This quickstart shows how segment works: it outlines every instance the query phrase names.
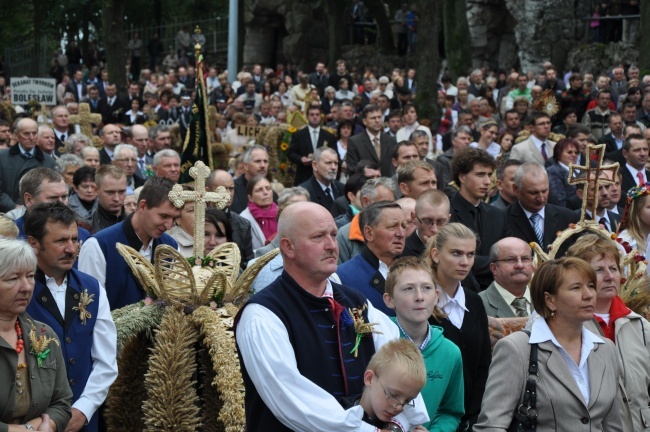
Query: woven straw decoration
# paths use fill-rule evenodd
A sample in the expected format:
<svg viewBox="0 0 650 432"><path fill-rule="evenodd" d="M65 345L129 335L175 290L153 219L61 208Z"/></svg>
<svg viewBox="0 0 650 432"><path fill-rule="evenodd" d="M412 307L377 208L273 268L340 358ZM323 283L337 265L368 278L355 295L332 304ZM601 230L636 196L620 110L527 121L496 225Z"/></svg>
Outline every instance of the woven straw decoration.
<svg viewBox="0 0 650 432"><path fill-rule="evenodd" d="M261 269L279 253L279 249L276 248L256 260L250 267L249 265L235 283L231 291L227 292L224 296L224 303L229 302L239 305L239 301L247 297L251 286Z"/></svg>
<svg viewBox="0 0 650 432"><path fill-rule="evenodd" d="M161 294L158 283L155 278L155 270L149 261L142 256L139 252L132 248L121 243L117 243L116 248L126 261L134 276L149 295L152 295L157 298L161 296Z"/></svg>
<svg viewBox="0 0 650 432"><path fill-rule="evenodd" d="M198 300L198 296L195 279L190 265L186 258L181 255L175 248L167 245L160 245L156 248L155 255L155 271L156 279L161 290L161 297L170 303L189 302L194 302Z"/></svg>
<svg viewBox="0 0 650 432"><path fill-rule="evenodd" d="M241 256L239 248L236 243L228 242L218 246L209 253L207 257L218 261L218 270L225 272L230 283L233 284L239 275L239 271L241 260Z"/></svg>

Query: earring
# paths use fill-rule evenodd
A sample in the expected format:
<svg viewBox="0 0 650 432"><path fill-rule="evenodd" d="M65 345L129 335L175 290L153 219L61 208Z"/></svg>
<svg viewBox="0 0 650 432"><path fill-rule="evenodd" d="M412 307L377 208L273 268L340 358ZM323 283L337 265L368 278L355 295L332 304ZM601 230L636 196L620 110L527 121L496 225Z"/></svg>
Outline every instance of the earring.
<svg viewBox="0 0 650 432"><path fill-rule="evenodd" d="M552 319L555 315L555 311L551 311L551 317Z"/></svg>

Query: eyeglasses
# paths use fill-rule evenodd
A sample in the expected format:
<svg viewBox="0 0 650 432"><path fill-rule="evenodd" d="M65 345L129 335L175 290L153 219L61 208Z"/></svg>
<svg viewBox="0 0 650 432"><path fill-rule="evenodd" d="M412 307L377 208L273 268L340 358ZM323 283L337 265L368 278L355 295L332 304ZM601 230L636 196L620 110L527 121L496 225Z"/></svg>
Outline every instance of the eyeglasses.
<svg viewBox="0 0 650 432"><path fill-rule="evenodd" d="M408 402L402 402L399 400L389 395L380 380L378 374L374 373L384 393L388 403L391 407L395 409L399 409L401 407L409 406L414 407L415 405L414 399Z"/></svg>
<svg viewBox="0 0 650 432"><path fill-rule="evenodd" d="M532 263L533 258L530 256L523 256L521 257L510 257L503 259L494 260L493 262L504 262L509 265L515 265L519 262L524 265Z"/></svg>
<svg viewBox="0 0 650 432"><path fill-rule="evenodd" d="M439 219L434 221L434 220L428 218L420 219L417 215L416 218L419 222L421 224L425 227L429 227L433 226L442 227L448 223L448 219Z"/></svg>

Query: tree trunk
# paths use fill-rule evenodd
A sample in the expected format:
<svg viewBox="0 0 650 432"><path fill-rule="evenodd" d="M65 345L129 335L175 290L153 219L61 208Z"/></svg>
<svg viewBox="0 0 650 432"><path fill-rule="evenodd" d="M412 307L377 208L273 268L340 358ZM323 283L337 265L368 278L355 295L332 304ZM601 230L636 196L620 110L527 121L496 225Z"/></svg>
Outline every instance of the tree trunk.
<svg viewBox="0 0 650 432"><path fill-rule="evenodd" d="M639 66L641 70L641 75L650 74L650 32L646 31L640 31ZM650 25L650 1L646 0L640 2L640 24L639 29L647 28L644 26Z"/></svg>
<svg viewBox="0 0 650 432"><path fill-rule="evenodd" d="M126 42L124 36L124 18L125 0L102 0L103 8L102 20L103 28L103 39L109 80L116 84L118 93L122 96L126 94L127 81L126 66Z"/></svg>
<svg viewBox="0 0 650 432"><path fill-rule="evenodd" d="M437 81L440 65L438 46L440 26L441 10L439 2L432 2L428 0L416 0L419 18L418 31L418 47L426 49L426 55L418 55L416 73L417 79L416 104L418 108L418 117L422 119L426 118L432 121L431 130L434 135L440 118L440 108L437 103L437 96L438 90Z"/></svg>
<svg viewBox="0 0 650 432"><path fill-rule="evenodd" d="M389 19L386 14L384 3L382 0L365 0L364 3L368 9L377 24L377 37L379 37L381 49L385 54L389 54L393 53L395 48L393 43L392 30Z"/></svg>
<svg viewBox="0 0 650 432"><path fill-rule="evenodd" d="M466 0L444 0L443 13L445 48L447 59L447 63L450 73L454 79L467 75L471 66L471 55L469 35L469 28L467 18L467 11Z"/></svg>
<svg viewBox="0 0 650 432"><path fill-rule="evenodd" d="M41 57L41 49L42 51L41 42L44 34L42 25L43 23L43 13L44 15L43 5L41 0L33 0L33 23L34 27L33 42L33 55L31 69L31 73L33 77L39 77L45 74L46 71L41 71L40 63Z"/></svg>
<svg viewBox="0 0 650 432"><path fill-rule="evenodd" d="M327 0L326 4L328 13L328 20L329 42L328 53L329 57L328 62L328 71L335 71L335 63L341 57L342 35L343 22L342 18L344 14L345 6L344 2L341 0Z"/></svg>

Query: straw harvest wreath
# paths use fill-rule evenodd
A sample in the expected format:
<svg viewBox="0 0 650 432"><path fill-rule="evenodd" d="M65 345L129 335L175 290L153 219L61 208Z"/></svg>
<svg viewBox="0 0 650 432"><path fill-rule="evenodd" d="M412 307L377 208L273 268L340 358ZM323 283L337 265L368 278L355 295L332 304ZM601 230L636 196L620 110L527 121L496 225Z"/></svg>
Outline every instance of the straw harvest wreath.
<svg viewBox="0 0 650 432"><path fill-rule="evenodd" d="M250 286L262 267L278 254L277 249L263 256L238 277L241 257L238 246L233 243L222 244L205 257L201 257L204 243L205 204L210 200L222 209L230 198L223 187L216 192L205 192L205 180L211 171L201 162L197 163L189 172L195 180L195 193L175 189L170 192L170 201L180 208L186 200L195 202L195 237L194 258L186 259L173 247L163 245L156 247L153 265L132 248L117 243L117 249L127 262L131 271L147 294L146 300L112 312L118 335L118 365L120 373L108 395L106 416L109 430L122 432L161 431L187 432L196 430L237 432L245 430L244 387L232 329L233 320L241 305L248 299Z"/></svg>

